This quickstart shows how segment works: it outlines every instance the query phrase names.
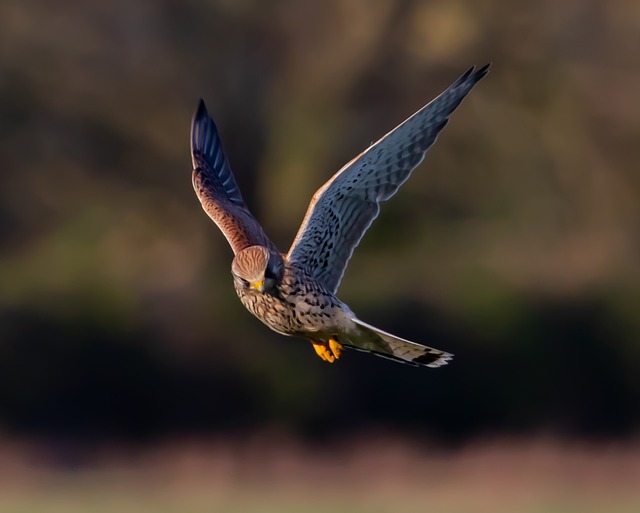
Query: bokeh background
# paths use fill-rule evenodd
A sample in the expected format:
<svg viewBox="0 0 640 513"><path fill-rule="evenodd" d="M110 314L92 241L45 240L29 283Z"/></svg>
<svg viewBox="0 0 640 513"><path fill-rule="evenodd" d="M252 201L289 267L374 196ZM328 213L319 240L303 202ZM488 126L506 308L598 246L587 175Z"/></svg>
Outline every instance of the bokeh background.
<svg viewBox="0 0 640 513"><path fill-rule="evenodd" d="M640 4L634 0L346 1L173 0L126 2L11 0L0 3L0 511L426 511L637 511L640 507L640 175ZM414 369L350 351L333 367L318 359L308 343L273 334L245 311L233 292L227 242L201 210L190 186L189 121L201 96L217 121L229 160L249 206L284 252L288 248L314 191L341 166L444 89L469 67L493 61L491 73L474 89L407 185L387 204L352 259L339 293L361 318L393 333L456 353L453 364L440 370Z"/></svg>

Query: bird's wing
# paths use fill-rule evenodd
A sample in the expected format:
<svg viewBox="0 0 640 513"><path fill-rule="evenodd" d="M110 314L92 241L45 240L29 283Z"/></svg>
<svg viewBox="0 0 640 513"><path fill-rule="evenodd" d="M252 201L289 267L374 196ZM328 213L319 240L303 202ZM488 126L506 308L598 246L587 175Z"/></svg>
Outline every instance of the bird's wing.
<svg viewBox="0 0 640 513"><path fill-rule="evenodd" d="M474 67L470 69L435 99L363 152L340 170L314 194L303 221L288 254L288 259L302 266L329 290L335 293L354 249L379 212L381 202L389 199L408 178L415 167L423 160L425 153L435 141L439 132L447 123L449 117L476 83L488 72L489 64L476 71Z"/></svg>
<svg viewBox="0 0 640 513"><path fill-rule="evenodd" d="M268 238L257 221L250 212L242 197L223 150L216 126L206 109L204 102L201 99L193 118L191 129L191 150L193 165L192 181L194 189L205 211L221 230L236 254L249 246L260 245L277 251L275 246Z"/></svg>

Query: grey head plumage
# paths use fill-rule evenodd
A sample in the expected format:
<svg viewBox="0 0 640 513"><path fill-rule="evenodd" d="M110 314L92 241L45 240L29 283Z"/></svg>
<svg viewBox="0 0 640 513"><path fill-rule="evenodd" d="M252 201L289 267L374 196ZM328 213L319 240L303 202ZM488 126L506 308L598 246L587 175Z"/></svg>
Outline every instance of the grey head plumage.
<svg viewBox="0 0 640 513"><path fill-rule="evenodd" d="M232 264L232 273L236 287L242 290L254 289L260 292L272 292L282 280L284 269L284 264L282 255L263 246L251 246L242 250L235 255Z"/></svg>

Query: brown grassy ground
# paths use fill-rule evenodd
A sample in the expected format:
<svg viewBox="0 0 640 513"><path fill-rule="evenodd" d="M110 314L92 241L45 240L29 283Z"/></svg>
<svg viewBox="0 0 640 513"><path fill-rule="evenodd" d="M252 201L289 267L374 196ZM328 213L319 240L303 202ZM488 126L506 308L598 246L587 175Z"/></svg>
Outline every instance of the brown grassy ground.
<svg viewBox="0 0 640 513"><path fill-rule="evenodd" d="M221 511L240 512L446 512L524 512L634 513L640 510L640 447L636 444L591 446L553 441L479 443L454 452L443 452L380 439L321 449L311 449L272 437L262 437L246 442L201 442L168 444L151 450L126 451L120 448L104 450L92 464L60 466L60 454L15 444L4 444L0 465L0 512L78 513L83 512L180 513Z"/></svg>

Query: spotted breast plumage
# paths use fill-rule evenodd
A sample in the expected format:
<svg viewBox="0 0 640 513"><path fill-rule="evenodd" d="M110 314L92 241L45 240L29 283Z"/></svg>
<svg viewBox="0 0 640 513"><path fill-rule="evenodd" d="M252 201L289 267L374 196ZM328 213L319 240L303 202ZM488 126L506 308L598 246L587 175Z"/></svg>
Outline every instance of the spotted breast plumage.
<svg viewBox="0 0 640 513"><path fill-rule="evenodd" d="M218 226L227 239L235 255L232 264L234 287L241 301L248 310L271 329L284 335L303 337L311 341L316 352L324 361L333 362L340 357L344 347L361 350L404 363L434 367L446 364L453 356L449 353L391 335L362 321L335 295L353 250L380 211L380 203L392 197L422 160L453 112L478 81L487 74L489 64L477 70L471 68L440 95L343 167L314 194L301 226L288 253L282 254L266 235L244 202L227 160L215 125L201 99L191 127L192 178L194 189L205 211Z"/></svg>

